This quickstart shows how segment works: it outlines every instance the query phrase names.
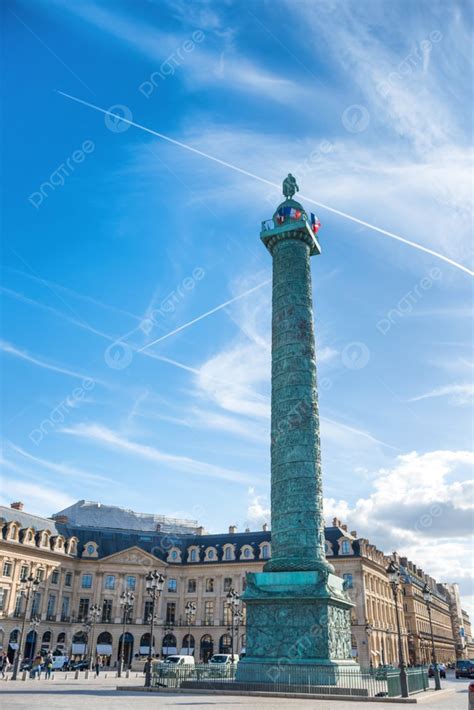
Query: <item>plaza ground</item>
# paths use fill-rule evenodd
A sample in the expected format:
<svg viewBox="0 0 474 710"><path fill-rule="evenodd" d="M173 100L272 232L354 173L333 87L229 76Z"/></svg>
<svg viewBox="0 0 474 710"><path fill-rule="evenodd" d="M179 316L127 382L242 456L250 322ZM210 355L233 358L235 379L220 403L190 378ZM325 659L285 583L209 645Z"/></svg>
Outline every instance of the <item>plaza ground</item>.
<svg viewBox="0 0 474 710"><path fill-rule="evenodd" d="M157 710L168 708L193 708L193 710L207 710L213 707L234 710L257 708L267 709L276 708L295 710L308 710L313 707L322 710L356 710L368 707L374 708L402 708L402 704L352 702L344 701L245 696L200 695L188 693L136 693L128 690L116 691L117 686L135 686L143 683L143 678L118 679L111 677L95 679L65 680L58 675L52 681L0 681L0 706L17 710L81 710L85 704L88 710L133 710L137 708L145 710ZM449 677L442 686L450 692L441 692L438 696L433 693L421 693L415 696L418 701L417 705L423 710L468 710L468 680Z"/></svg>

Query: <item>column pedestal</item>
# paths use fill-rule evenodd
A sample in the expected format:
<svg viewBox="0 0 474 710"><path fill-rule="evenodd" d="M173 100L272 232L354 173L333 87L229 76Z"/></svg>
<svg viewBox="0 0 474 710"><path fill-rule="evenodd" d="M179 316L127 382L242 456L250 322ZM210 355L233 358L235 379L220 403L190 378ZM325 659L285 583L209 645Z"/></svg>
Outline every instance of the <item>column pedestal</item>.
<svg viewBox="0 0 474 710"><path fill-rule="evenodd" d="M350 668L357 672L359 667L351 658L350 610L352 606L343 590L343 580L335 575L321 571L288 571L276 572L248 573L247 578L247 587L243 596L247 609L247 626L246 655L238 664L236 681L247 682L298 684L307 682L313 685L332 685L338 682L339 670L344 669L344 678Z"/></svg>

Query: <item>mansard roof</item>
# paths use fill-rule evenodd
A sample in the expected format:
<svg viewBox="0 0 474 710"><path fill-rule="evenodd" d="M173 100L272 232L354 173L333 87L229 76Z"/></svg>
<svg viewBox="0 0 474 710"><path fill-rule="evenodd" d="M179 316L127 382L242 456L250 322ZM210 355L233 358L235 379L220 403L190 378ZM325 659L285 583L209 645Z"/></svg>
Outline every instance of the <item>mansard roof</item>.
<svg viewBox="0 0 474 710"><path fill-rule="evenodd" d="M9 507L4 506L0 506L0 521L2 518L6 522L18 522L22 528L31 528L36 532L43 530L49 530L53 536L59 534L55 521L51 518L47 518L35 515Z"/></svg>

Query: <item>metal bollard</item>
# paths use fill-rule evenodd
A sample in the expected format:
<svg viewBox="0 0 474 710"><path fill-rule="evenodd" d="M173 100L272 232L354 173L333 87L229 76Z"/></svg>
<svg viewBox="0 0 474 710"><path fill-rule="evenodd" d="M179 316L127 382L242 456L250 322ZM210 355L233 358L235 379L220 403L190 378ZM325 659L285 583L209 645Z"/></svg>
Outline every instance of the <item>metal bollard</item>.
<svg viewBox="0 0 474 710"><path fill-rule="evenodd" d="M27 671L23 671L22 676L22 680L24 681L28 680L27 679L28 672Z"/></svg>
<svg viewBox="0 0 474 710"><path fill-rule="evenodd" d="M79 679L79 672L77 669L75 672L75 678L76 680Z"/></svg>
<svg viewBox="0 0 474 710"><path fill-rule="evenodd" d="M129 668L126 672L126 678L129 678L130 676L130 672Z"/></svg>

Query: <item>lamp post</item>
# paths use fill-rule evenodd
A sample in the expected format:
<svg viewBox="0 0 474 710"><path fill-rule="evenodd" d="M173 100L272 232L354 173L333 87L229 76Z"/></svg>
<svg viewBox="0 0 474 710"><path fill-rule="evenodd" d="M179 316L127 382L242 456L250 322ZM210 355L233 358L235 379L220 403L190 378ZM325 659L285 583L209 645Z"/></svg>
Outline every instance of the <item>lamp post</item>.
<svg viewBox="0 0 474 710"><path fill-rule="evenodd" d="M120 597L120 605L123 611L123 620L122 641L119 662L117 676L121 677L123 669L125 654L124 650L125 646L126 628L127 622L129 621L129 617L134 605L135 595L130 591L124 591Z"/></svg>
<svg viewBox="0 0 474 710"><path fill-rule="evenodd" d="M38 616L34 616L31 620L29 626L30 631L32 631L36 634L36 638L37 638L38 632L38 628L41 622L41 618ZM33 651L33 646L32 646L30 651L31 654L29 658L33 661L34 653L31 653L32 649Z"/></svg>
<svg viewBox="0 0 474 710"><path fill-rule="evenodd" d="M24 586L21 590L21 595L26 597L25 608L22 623L18 648L15 656L12 676L11 680L16 680L20 668L26 623L31 592L36 590L39 584L39 580L34 577L31 573L24 583Z"/></svg>
<svg viewBox="0 0 474 710"><path fill-rule="evenodd" d="M401 632L399 611L398 604L398 597L400 585L400 570L392 559L386 571L392 591L395 604L396 619L398 640L398 649L400 674L401 697L409 697L408 687L408 683L406 667L404 656Z"/></svg>
<svg viewBox="0 0 474 710"><path fill-rule="evenodd" d="M191 629L192 620L193 621L196 614L197 607L195 602L190 601L185 604L185 614L188 625L188 646L187 651L189 657L190 654Z"/></svg>
<svg viewBox="0 0 474 710"><path fill-rule="evenodd" d="M149 653L146 666L145 687L151 687L151 668L152 656L153 636L155 617L155 607L164 587L165 577L156 570L153 572L149 572L145 579L145 583L146 591L152 602L152 606L150 616L150 632Z"/></svg>
<svg viewBox="0 0 474 710"><path fill-rule="evenodd" d="M94 658L96 654L94 654L94 632L95 626L98 621L101 614L101 608L98 604L93 604L89 610L89 616L87 624L88 632L88 638L90 631L90 636L89 661L88 666L90 671L93 667L94 663Z"/></svg>
<svg viewBox="0 0 474 710"><path fill-rule="evenodd" d="M422 591L423 597L427 607L429 620L431 641L431 647L432 661L434 668L435 690L440 690L441 688L439 669L437 661L434 639L432 620L431 609L432 595L429 587L426 582Z"/></svg>
<svg viewBox="0 0 474 710"><path fill-rule="evenodd" d="M234 633L236 618L240 622L241 618L240 605L240 597L233 587L231 587L228 592L227 597L227 603L231 611L231 643L232 665L234 662Z"/></svg>
<svg viewBox="0 0 474 710"><path fill-rule="evenodd" d="M366 623L365 629L367 637L367 645L369 657L369 665L371 669L373 665L372 662L371 650L370 641L370 637L373 632L373 627L370 623Z"/></svg>

